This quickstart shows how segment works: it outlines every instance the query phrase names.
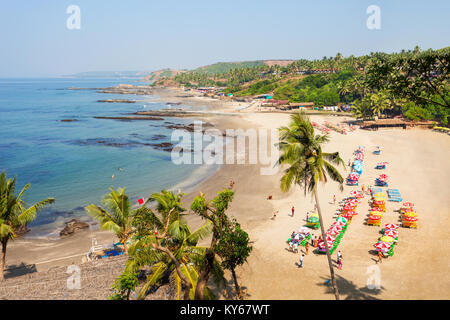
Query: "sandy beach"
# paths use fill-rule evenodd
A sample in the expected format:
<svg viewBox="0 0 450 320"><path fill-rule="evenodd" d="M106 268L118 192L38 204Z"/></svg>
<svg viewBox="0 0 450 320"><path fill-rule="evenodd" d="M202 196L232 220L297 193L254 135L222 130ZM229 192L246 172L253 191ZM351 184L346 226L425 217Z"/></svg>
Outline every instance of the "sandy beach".
<svg viewBox="0 0 450 320"><path fill-rule="evenodd" d="M338 248L343 253L343 270L336 270L338 284L342 299L450 299L449 257L446 252L450 243L447 230L450 226L449 213L450 201L449 180L450 137L446 135L428 130L414 129L410 130L392 129L368 131L358 129L346 135L330 132L330 141L325 147L326 152L338 151L346 164L358 146L364 146L367 151L359 187L346 186L341 194L337 184L331 182L319 188L319 194L326 230L332 222L336 206L332 202L333 194L339 200L348 196L350 191L372 185L380 172L374 168L378 161L390 162L385 172L389 177L389 188L399 189L405 201L413 202L418 213L419 229L400 228L399 242L395 249L395 255L378 264L381 277L381 290L371 290L366 287L369 279L368 267L376 265L376 257L371 252L379 236L380 228L364 225L369 207L367 194L357 208L358 215L354 217ZM201 182L184 197L185 207L189 207L192 199L201 191L211 198L218 191L227 187L231 179L235 181L235 197L228 213L235 216L250 236L254 248L247 264L237 270L238 277L247 294L247 299L335 299L329 287L323 284L330 277L325 255L316 255L311 250L304 260L304 267L300 270L296 265L299 255L288 251L286 242L292 231L305 224L306 212L314 208L314 200L297 186L287 193L280 192L279 182L283 170L274 175L260 176L260 165L240 165L223 165L220 170ZM113 242L114 237L111 233L103 231L82 231L69 238L58 240L15 240L8 245L7 264L12 277L4 283L12 282L15 267L22 264L34 265L33 271L44 271L51 267L80 263L83 255L89 250L93 236L101 243ZM258 113L250 108L231 116L212 116L205 119L221 130L236 128L262 128L275 129L289 122L290 114L274 113ZM223 101L201 97L179 97L186 94L181 91L160 90L154 93L163 101L179 102L197 107L207 106L209 110L234 113L243 103ZM400 203L389 202L382 223L398 223ZM350 118L344 117L313 115L311 120L321 123L328 121L336 124ZM191 215L187 218L193 229L201 223L198 217ZM377 145L383 148L382 155L376 156L371 153ZM280 210L276 220L271 219L274 210ZM295 216L290 215L291 206L295 206ZM341 169L343 177L349 173ZM267 200L267 195L272 195L273 200Z"/></svg>

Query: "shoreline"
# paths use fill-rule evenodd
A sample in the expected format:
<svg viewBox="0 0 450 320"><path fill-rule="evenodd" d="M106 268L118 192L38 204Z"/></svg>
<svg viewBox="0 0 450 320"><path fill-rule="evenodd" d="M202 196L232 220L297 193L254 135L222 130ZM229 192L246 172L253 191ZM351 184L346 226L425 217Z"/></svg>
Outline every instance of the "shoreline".
<svg viewBox="0 0 450 320"><path fill-rule="evenodd" d="M344 270L336 270L338 284L343 299L449 299L450 278L446 274L450 260L445 254L449 241L446 230L450 225L448 211L450 195L447 187L450 176L447 163L439 159L450 157L450 141L447 136L429 130L415 129L407 130L387 129L374 132L359 129L346 135L330 132L331 141L325 146L325 151L339 151L345 163L352 158L353 151L360 145L365 145L367 152L361 184L374 185L373 179L381 172L373 168L380 159L390 162L386 172L390 178L390 187L400 189L404 200L415 202L421 225L416 231L401 227L401 241L396 248L395 256L391 257L378 266L370 252L378 237L379 228L366 226L364 222L369 208L366 196L358 208L358 212L338 249L344 253ZM183 199L186 208L200 190L210 199L219 191L227 187L231 179L235 181L235 196L228 213L236 218L249 235L254 247L247 264L237 269L238 278L246 288L247 298L255 299L334 299L333 293L322 283L330 277L324 256L311 253L305 258L305 268L299 270L295 265L299 256L286 250L286 240L291 232L304 224L305 213L315 207L310 195L305 196L300 188L293 188L289 193L281 193L279 186L281 170L274 176L260 176L260 165L228 165L224 164L216 172L197 183ZM82 231L57 243L39 241L19 244L20 240L13 241L8 248L7 264L40 258L37 262L56 258L60 252L87 252L92 237L96 237L99 242L115 238L111 233L103 231ZM208 119L217 129L238 128L277 128L288 123L290 114L276 113L257 113L249 111L232 117L212 116ZM344 193L339 192L337 185L330 183L318 189L324 217L324 226L329 227L335 207L330 201L335 193L339 201L356 187L344 186ZM380 290L370 290L366 288L368 268L375 265L380 268L382 276L382 286ZM401 204L388 202L388 211L383 219L383 223L397 223L398 215L395 211ZM346 121L345 118L322 115L310 115L311 121L324 122ZM194 229L202 223L200 218L190 213L187 217L190 227ZM234 110L236 105L219 101L221 111ZM370 152L378 145L383 146L383 156L373 156ZM203 97L193 98L194 107L204 106ZM51 263L37 265L37 271L52 267ZM54 265L66 265L74 261L69 258ZM276 220L270 220L274 210L280 210ZM295 206L295 217L290 216L290 206ZM170 93L161 93L161 100L170 97ZM209 106L215 111L216 102ZM268 195L272 195L273 200L266 200ZM346 176L349 172L342 170L342 175ZM433 265L427 264L426 261L433 261Z"/></svg>

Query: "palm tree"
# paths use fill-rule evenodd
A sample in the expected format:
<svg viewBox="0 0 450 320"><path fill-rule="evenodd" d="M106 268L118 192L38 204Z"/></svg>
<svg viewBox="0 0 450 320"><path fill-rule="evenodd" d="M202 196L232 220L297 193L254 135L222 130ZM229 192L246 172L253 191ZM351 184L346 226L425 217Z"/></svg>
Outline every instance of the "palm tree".
<svg viewBox="0 0 450 320"><path fill-rule="evenodd" d="M107 209L107 210L100 206L93 204L88 205L85 209L88 214L100 222L101 229L106 230L113 231L124 246L126 252L128 249L127 242L132 235L131 218L132 212L130 202L128 197L125 193L125 188L119 188L115 190L111 187L111 192L103 197L102 203Z"/></svg>
<svg viewBox="0 0 450 320"><path fill-rule="evenodd" d="M277 163L289 165L281 179L281 189L285 192L289 190L294 183L304 188L305 196L308 191L314 196L318 211L322 236L324 240L326 239L323 220L318 195L317 186L319 182L326 183L328 179L327 174L330 179L339 183L341 191L343 190L343 178L333 164L338 165L342 165L345 169L345 165L338 152L332 153L326 153L322 151L322 145L330 140L327 135L315 135L314 129L308 117L303 113L292 114L290 126L280 128L280 141L279 146L282 153ZM330 272L332 284L334 289L336 300L339 300L339 292L335 280L333 267L327 242L328 241L324 241Z"/></svg>
<svg viewBox="0 0 450 320"><path fill-rule="evenodd" d="M198 241L209 235L212 230L212 223L208 222L192 232L181 216L184 210L181 206L181 196L164 190L162 192L153 194L148 201L157 201L157 214L151 210L144 212L137 212L133 217L133 224L146 222L146 228L137 233L136 240L130 248L129 252L130 256L125 272L135 272L145 266L151 266L152 272L138 294L138 299L144 299L150 286L160 283L166 274L170 274L169 278L177 287L177 299L181 298L182 283L185 287L184 300L194 299L197 285L199 264L203 262L206 248L197 245ZM223 279L223 273L219 263L215 261L215 267L213 271L214 279L218 281ZM205 297L210 299L215 297L207 286L204 293Z"/></svg>
<svg viewBox="0 0 450 320"><path fill-rule="evenodd" d="M0 264L0 281L4 281L4 270L6 259L7 242L17 237L17 233L21 228L25 227L36 218L37 212L56 200L53 198L48 198L38 202L27 208L25 203L22 199L23 195L30 186L30 184L25 185L18 195L15 194L16 178L6 180L6 173L2 172L0 175L0 241L2 245Z"/></svg>

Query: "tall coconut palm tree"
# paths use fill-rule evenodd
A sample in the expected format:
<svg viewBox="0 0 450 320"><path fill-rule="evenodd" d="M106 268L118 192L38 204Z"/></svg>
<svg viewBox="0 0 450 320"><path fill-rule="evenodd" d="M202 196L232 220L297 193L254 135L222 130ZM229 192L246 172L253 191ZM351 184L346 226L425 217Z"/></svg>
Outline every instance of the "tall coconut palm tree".
<svg viewBox="0 0 450 320"><path fill-rule="evenodd" d="M329 141L328 135L316 135L313 127L308 117L303 112L292 115L290 124L286 127L280 127L280 141L279 145L281 154L277 164L284 165L289 165L281 179L281 190L287 192L294 184L303 187L305 194L310 193L314 196L318 211L322 236L324 240L326 239L323 220L319 200L317 186L319 182L326 183L328 178L339 183L340 189L343 190L343 178L338 171L333 165L342 165L345 169L345 165L338 152L332 153L326 153L322 151L322 145ZM328 241L324 241L330 272L332 285L333 285L336 300L339 300L339 291L335 279L333 267L327 242Z"/></svg>
<svg viewBox="0 0 450 320"><path fill-rule="evenodd" d="M53 198L48 198L38 202L27 208L25 203L22 197L30 186L30 184L25 185L17 196L15 193L16 183L16 176L12 179L6 179L6 173L2 172L0 175L0 240L2 247L0 262L0 281L4 281L4 270L6 259L7 242L17 237L18 230L26 226L36 218L37 212L56 200Z"/></svg>
<svg viewBox="0 0 450 320"><path fill-rule="evenodd" d="M136 240L130 248L129 253L130 257L127 263L125 272L131 271L135 272L145 266L151 266L152 272L138 294L138 299L144 299L150 286L160 283L166 274L177 287L177 299L181 299L181 289L183 284L185 288L183 299L187 300L194 299L197 285L199 264L203 262L206 248L197 245L198 241L209 235L213 229L210 221L206 223L193 232L182 218L181 214L185 210L181 206L181 195L163 190L162 192L153 194L148 201L157 201L156 213L151 210L136 212L133 216L133 225L145 223L144 229L137 228ZM213 273L214 279L218 281L223 280L223 273L219 263L215 260ZM205 298L214 298L212 293L206 286L204 294Z"/></svg>
<svg viewBox="0 0 450 320"><path fill-rule="evenodd" d="M102 204L106 209L100 206L93 204L88 205L85 209L88 214L100 222L100 229L113 231L124 246L126 252L128 248L127 243L132 234L131 218L132 214L131 205L128 197L125 193L125 188L119 188L115 190L111 187L111 192L103 197Z"/></svg>

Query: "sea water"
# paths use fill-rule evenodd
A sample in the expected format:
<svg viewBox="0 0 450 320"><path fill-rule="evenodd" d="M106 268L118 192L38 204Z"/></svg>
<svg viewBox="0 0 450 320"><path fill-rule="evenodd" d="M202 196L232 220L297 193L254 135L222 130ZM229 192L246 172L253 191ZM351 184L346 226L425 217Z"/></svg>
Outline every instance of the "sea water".
<svg viewBox="0 0 450 320"><path fill-rule="evenodd" d="M31 231L26 237L56 237L66 221L74 218L90 221L83 208L90 203L100 204L103 197L111 188L125 187L133 205L141 198L146 198L154 192L175 187L185 191L216 170L216 166L178 165L172 164L170 152L155 149L147 144L170 141L171 129L165 127L164 121L128 121L97 119L93 116L123 116L137 111L167 108L165 103L152 102L149 96L98 93L96 90L66 90L71 87L84 88L102 88L124 83L143 85L131 79L102 79L49 78L43 79L0 79L0 171L6 171L7 177L17 176L18 191L27 183L31 184L25 198L28 205L48 197L56 198L56 202L39 213L35 221L29 225ZM137 103L102 103L96 101L102 99L124 99L137 100ZM193 119L166 118L172 123L185 124L191 123ZM63 119L77 120L63 123Z"/></svg>

